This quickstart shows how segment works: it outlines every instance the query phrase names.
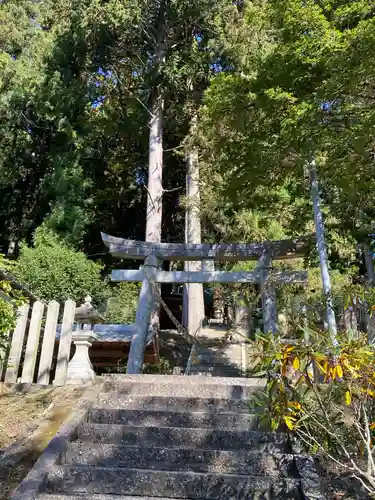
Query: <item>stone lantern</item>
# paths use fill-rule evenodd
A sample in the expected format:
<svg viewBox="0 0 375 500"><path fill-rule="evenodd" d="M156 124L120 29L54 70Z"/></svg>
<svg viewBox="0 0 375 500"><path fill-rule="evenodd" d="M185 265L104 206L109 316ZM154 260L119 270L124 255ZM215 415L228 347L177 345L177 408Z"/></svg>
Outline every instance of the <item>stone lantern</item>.
<svg viewBox="0 0 375 500"><path fill-rule="evenodd" d="M104 318L91 304L92 298L87 296L84 303L75 309L75 318L76 328L72 335L72 340L76 348L75 353L68 365L67 378L67 384L72 385L78 385L91 383L95 381L95 373L89 357L89 349L97 337L93 330L95 324L104 323Z"/></svg>

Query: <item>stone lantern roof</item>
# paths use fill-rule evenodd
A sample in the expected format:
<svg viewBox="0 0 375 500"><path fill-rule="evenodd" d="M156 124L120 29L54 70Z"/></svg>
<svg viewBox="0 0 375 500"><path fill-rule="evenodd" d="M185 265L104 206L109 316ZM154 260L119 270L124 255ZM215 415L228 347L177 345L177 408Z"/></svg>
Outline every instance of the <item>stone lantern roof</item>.
<svg viewBox="0 0 375 500"><path fill-rule="evenodd" d="M75 313L75 322L79 323L90 324L95 324L102 323L105 321L103 316L95 309L91 303L92 299L89 295L84 298L85 302L80 306L76 308Z"/></svg>

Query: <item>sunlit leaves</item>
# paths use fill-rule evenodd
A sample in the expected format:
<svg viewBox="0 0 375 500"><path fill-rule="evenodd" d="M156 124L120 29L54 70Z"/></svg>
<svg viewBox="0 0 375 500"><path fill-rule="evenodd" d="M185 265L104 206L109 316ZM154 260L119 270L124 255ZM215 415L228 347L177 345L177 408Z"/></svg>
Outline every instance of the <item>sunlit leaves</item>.
<svg viewBox="0 0 375 500"><path fill-rule="evenodd" d="M267 372L269 379L266 391L257 397L260 411L273 430L284 424L289 431L297 432L312 432L316 425L322 425L327 415L321 413L327 404L327 412L332 413L332 426L340 425L345 407L353 416L363 404L370 405L375 397L375 378L374 374L375 358L375 350L367 344L365 337L357 335L354 339L350 334L340 334L340 348L334 348L325 334L317 334L310 332L310 343L306 343L303 338L297 339L292 344L284 342L282 336L260 336L257 341L263 344L263 355L258 364ZM327 443L330 443L332 430L328 429Z"/></svg>

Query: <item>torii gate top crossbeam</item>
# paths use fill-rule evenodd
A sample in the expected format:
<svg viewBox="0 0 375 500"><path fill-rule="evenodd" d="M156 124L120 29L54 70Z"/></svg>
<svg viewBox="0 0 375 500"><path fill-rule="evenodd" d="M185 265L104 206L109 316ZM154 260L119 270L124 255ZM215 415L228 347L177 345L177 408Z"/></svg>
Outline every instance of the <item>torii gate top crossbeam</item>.
<svg viewBox="0 0 375 500"><path fill-rule="evenodd" d="M140 259L144 260L149 254L156 254L160 260L179 260L183 261L204 260L237 261L255 260L265 253L269 253L272 259L287 259L302 256L306 253L308 246L309 238L300 238L288 240L272 241L260 243L246 244L227 243L213 244L206 243L200 244L157 243L129 240L101 233L102 239L112 255L119 257L133 259Z"/></svg>

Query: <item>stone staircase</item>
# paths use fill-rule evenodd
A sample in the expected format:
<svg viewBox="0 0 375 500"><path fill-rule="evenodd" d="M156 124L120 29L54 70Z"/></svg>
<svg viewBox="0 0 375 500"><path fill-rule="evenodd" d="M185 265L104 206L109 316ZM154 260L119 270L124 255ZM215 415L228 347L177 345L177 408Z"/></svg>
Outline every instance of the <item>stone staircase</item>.
<svg viewBox="0 0 375 500"><path fill-rule="evenodd" d="M148 500L155 499L228 500L299 499L306 498L301 492L302 481L289 443L285 434L264 432L259 429L256 416L249 413L249 398L263 383L257 379L143 375L139 376L113 376L105 381L94 403L76 429L56 464L49 471L37 496L37 500Z"/></svg>
<svg viewBox="0 0 375 500"><path fill-rule="evenodd" d="M245 345L241 341L230 339L230 332L226 326L217 326L215 327L208 327L201 329L197 337L199 344L195 347L189 368L189 375L205 375L217 377L240 377L244 376L247 366Z"/></svg>

